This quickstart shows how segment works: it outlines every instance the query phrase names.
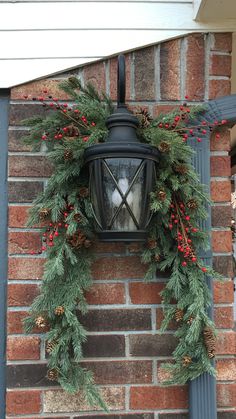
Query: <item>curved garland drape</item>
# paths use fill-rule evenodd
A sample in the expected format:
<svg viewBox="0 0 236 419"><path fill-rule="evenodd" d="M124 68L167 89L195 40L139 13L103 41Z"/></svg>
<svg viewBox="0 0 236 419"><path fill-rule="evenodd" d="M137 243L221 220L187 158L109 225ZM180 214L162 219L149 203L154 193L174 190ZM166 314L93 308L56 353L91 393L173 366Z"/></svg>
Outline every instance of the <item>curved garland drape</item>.
<svg viewBox="0 0 236 419"><path fill-rule="evenodd" d="M46 252L47 257L40 294L33 302L29 316L24 323L27 333L36 327L45 334L48 357L48 379L57 381L67 392L75 392L83 388L89 403L99 405L106 408L93 381L92 374L83 368L80 362L83 356L82 346L86 339L86 332L79 318L87 312L87 306L84 293L91 285L91 264L93 260L93 243L96 239L93 230L93 222L88 191L88 177L83 165L83 153L87 146L105 141L107 134L105 123L106 119L113 111L112 101L104 95L100 96L90 84L83 88L78 78L71 77L60 86L72 99L72 105L51 97L44 90L44 96L37 98L49 112L47 117L36 116L21 123L31 128L24 140L35 150L40 150L45 143L47 157L53 163L54 171L43 193L37 197L30 214L29 225L42 225L42 247L38 253ZM205 372L215 373L210 360L215 356L215 327L207 312L212 300L205 279L207 275L219 277L209 266L204 266L198 256L198 252L210 244L207 234L199 230L199 221L207 216L205 208L209 201L203 185L201 185L191 163L193 152L186 142L189 137L197 135L197 141L201 142L201 134L225 123L227 121L214 121L210 124L204 121L200 127L195 124L196 116L200 113L204 114L204 106L189 107L185 103L171 113L152 120L147 110L137 109L136 114L140 121L139 134L142 141L151 144L159 149L161 156L155 189L151 194L151 205L153 216L149 231L149 237L144 246L142 261L148 265L146 280L154 280L156 271L168 270L170 275L166 286L162 293L164 316L162 332L168 327L170 321L174 320L178 326L175 334L178 339L178 344L173 354L174 362L165 364L169 372L168 384L185 383Z"/></svg>

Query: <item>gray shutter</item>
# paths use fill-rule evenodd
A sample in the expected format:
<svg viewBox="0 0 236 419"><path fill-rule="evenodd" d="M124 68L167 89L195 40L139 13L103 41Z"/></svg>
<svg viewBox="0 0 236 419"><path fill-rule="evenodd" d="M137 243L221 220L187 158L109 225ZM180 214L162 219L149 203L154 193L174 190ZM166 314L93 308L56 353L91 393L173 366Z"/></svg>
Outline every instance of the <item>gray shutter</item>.
<svg viewBox="0 0 236 419"><path fill-rule="evenodd" d="M0 195L1 199L0 212L0 287L0 360L0 417L5 419L5 401L6 379L5 375L6 367L6 358L5 354L6 342L6 319L7 273L7 209L8 205L7 194L7 177L8 145L8 112L10 91L7 89L0 89L0 141L1 145L0 162Z"/></svg>

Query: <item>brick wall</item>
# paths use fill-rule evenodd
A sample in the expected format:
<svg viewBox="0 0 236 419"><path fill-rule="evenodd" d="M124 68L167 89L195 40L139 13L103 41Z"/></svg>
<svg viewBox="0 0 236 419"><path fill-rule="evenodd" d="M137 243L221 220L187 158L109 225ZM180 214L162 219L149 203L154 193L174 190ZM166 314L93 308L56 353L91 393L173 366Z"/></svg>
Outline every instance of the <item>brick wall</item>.
<svg viewBox="0 0 236 419"><path fill-rule="evenodd" d="M187 386L166 388L161 387L163 372L160 368L160 362L169 358L175 345L172 329L160 336L159 330L162 316L160 293L166 279L159 277L156 282L146 284L142 281L145 269L139 259L140 246L110 243L101 243L96 249L97 259L93 267L94 285L88 294L89 312L83 321L88 331L88 340L84 348L85 356L84 362L92 371L112 412L108 415L89 411L77 396L69 396L48 382L45 377L45 353L43 335L34 333L25 337L22 327L22 320L26 315L33 298L37 295L43 270L44 260L41 255L31 255L40 248L40 235L37 229L26 229L27 212L32 201L43 188L51 169L42 153L34 153L19 141L25 130L19 127L20 120L38 112L44 115L45 109L36 101L24 101L23 94L40 95L44 87L62 100L68 99L63 93L58 91L58 83L66 74L12 88L11 97L9 140L9 254L8 323L8 374L7 417L25 419L53 418L62 419L90 418L131 419L186 419L188 406ZM231 34L196 34L132 52L126 55L127 72L127 102L131 105L145 105L153 115L170 110L184 99L185 93L196 103L230 94L231 50ZM218 389L217 394L220 419L235 419L236 388L235 335L233 331L233 294L231 250L230 165L228 153L231 144L227 128L219 141L214 135L211 140L211 191L214 202L212 210L214 267L225 276L225 283L214 282L215 317L219 332L217 349ZM73 71L85 81L90 81L116 99L116 58L89 65Z"/></svg>

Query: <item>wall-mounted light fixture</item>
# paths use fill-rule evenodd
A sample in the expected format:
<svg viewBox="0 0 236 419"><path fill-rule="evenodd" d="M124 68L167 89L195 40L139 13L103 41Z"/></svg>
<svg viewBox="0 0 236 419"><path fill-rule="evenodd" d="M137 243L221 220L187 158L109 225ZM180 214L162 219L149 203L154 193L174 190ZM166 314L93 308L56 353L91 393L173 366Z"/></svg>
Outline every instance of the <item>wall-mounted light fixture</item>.
<svg viewBox="0 0 236 419"><path fill-rule="evenodd" d="M94 214L98 236L103 241L142 241L146 239L146 230L151 218L150 203L150 193L153 189L156 176L155 166L159 157L159 151L154 147L140 142L137 137L136 130L138 126L138 120L127 108L125 104L125 57L121 54L118 58L118 77L117 87L118 93L117 108L113 114L107 119L106 124L109 132L107 142L88 147L85 153L85 164L89 164L90 180L90 196Z"/></svg>

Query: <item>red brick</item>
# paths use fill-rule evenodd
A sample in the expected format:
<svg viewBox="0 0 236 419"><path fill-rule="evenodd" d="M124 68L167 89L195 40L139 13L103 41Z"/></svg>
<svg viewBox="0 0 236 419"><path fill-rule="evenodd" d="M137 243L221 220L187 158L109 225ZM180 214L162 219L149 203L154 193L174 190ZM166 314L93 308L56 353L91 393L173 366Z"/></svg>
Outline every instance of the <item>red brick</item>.
<svg viewBox="0 0 236 419"><path fill-rule="evenodd" d="M140 101L155 100L155 68L154 47L152 46L136 50L134 53L134 77L135 93L135 97L136 101Z"/></svg>
<svg viewBox="0 0 236 419"><path fill-rule="evenodd" d="M92 83L95 88L102 93L103 91L104 93L106 89L105 72L105 63L103 62L98 62L88 65L87 65L83 68L84 74L84 79L85 83Z"/></svg>
<svg viewBox="0 0 236 419"><path fill-rule="evenodd" d="M222 80L209 80L209 99L215 99L224 96L230 95L231 91L231 84L230 80L220 79Z"/></svg>
<svg viewBox="0 0 236 419"><path fill-rule="evenodd" d="M221 359L217 360L217 366L216 364L217 370L217 379L223 381L232 381L236 380L236 359Z"/></svg>
<svg viewBox="0 0 236 419"><path fill-rule="evenodd" d="M220 130L218 133L216 129L216 131L212 133L210 141L210 145L211 151L230 151L231 147L230 130L227 128L228 129ZM216 138L216 134L220 134L220 138Z"/></svg>
<svg viewBox="0 0 236 419"><path fill-rule="evenodd" d="M195 34L187 36L187 44L186 67L186 82L185 91L188 96L190 100L196 101L204 99L205 86L204 65L205 59L204 38L204 34Z"/></svg>
<svg viewBox="0 0 236 419"><path fill-rule="evenodd" d="M109 361L89 362L83 363L86 367L93 372L95 379L96 384L127 384L132 383L143 384L152 382L152 361L142 361Z"/></svg>
<svg viewBox="0 0 236 419"><path fill-rule="evenodd" d="M231 205L226 206L222 206L217 205L213 206L212 206L211 210L212 226L213 227L231 227L232 215L232 209Z"/></svg>
<svg viewBox="0 0 236 419"><path fill-rule="evenodd" d="M45 262L45 259L41 258L18 258L10 257L9 260L8 271L8 275L9 279L19 280L20 279L28 280L35 279L42 279L43 274L43 270Z"/></svg>
<svg viewBox="0 0 236 419"><path fill-rule="evenodd" d="M112 284L108 283L110 284L93 284L92 288L86 293L86 298L89 304L97 305L98 304L124 304L125 302L125 291L124 284Z"/></svg>
<svg viewBox="0 0 236 419"><path fill-rule="evenodd" d="M210 160L211 176L220 176L218 177L225 176L229 176L231 175L230 158L229 156L211 156Z"/></svg>
<svg viewBox="0 0 236 419"><path fill-rule="evenodd" d="M170 409L187 408L188 403L187 400L187 388L179 386L180 387L174 386L166 388L155 386L151 387L148 386L144 387L131 387L130 402L130 409L140 409L144 410L151 409Z"/></svg>
<svg viewBox="0 0 236 419"><path fill-rule="evenodd" d="M9 284L8 287L8 304L10 307L15 306L27 306L31 305L34 299L38 294L39 292L39 288L37 285L33 284Z"/></svg>
<svg viewBox="0 0 236 419"><path fill-rule="evenodd" d="M94 243L93 248L94 252L99 253L121 254L126 252L126 247L125 243L119 242L101 242L98 241Z"/></svg>
<svg viewBox="0 0 236 419"><path fill-rule="evenodd" d="M217 339L216 352L219 356L221 354L228 355L235 355L236 341L236 332L232 331L228 332L222 332L218 334Z"/></svg>
<svg viewBox="0 0 236 419"><path fill-rule="evenodd" d="M157 308L156 312L156 316L157 330L160 329L162 322L164 318L163 308ZM173 320L169 323L167 330L176 330L178 327L177 321Z"/></svg>
<svg viewBox="0 0 236 419"><path fill-rule="evenodd" d="M211 50L218 51L227 52L231 52L232 50L232 33L215 33L214 36L214 40Z"/></svg>
<svg viewBox="0 0 236 419"><path fill-rule="evenodd" d="M165 284L161 283L148 283L138 282L136 283L131 283L129 289L131 301L132 304L160 304L162 299L160 293L163 289Z"/></svg>
<svg viewBox="0 0 236 419"><path fill-rule="evenodd" d="M233 308L231 307L216 307L214 310L214 318L216 325L217 328L221 328L230 329L234 327L234 317Z"/></svg>
<svg viewBox="0 0 236 419"><path fill-rule="evenodd" d="M70 97L63 90L59 88L59 84L62 80L43 79L43 80L36 81L11 88L11 99L24 99L23 95L28 95L30 100L33 97L43 96L46 100L50 96L56 97L61 100L66 100ZM47 88L48 93L42 92Z"/></svg>
<svg viewBox="0 0 236 419"><path fill-rule="evenodd" d="M25 227L29 216L28 212L31 207L29 206L9 206L9 227L14 227L21 228Z"/></svg>
<svg viewBox="0 0 236 419"><path fill-rule="evenodd" d="M41 236L39 233L33 232L10 232L9 235L9 254L24 254L28 253L35 252L37 253L41 248Z"/></svg>
<svg viewBox="0 0 236 419"><path fill-rule="evenodd" d="M115 58L111 58L109 62L110 66L109 70L110 72L110 95L111 99L116 101L117 99L117 57L113 57ZM129 55L125 55L126 75L126 99L128 102L131 98L131 58L130 53Z"/></svg>
<svg viewBox="0 0 236 419"><path fill-rule="evenodd" d="M160 75L161 97L162 100L180 100L180 43L181 43L180 39L176 39L166 42L162 43L160 49Z"/></svg>
<svg viewBox="0 0 236 419"><path fill-rule="evenodd" d="M52 166L48 159L43 156L21 156L9 156L9 176L16 177L18 176L23 177L47 177L51 176L52 172Z"/></svg>
<svg viewBox="0 0 236 419"><path fill-rule="evenodd" d="M171 112L177 108L175 105L161 105L157 104L159 105L155 105L153 111L153 116L156 117L160 115L161 114L165 114Z"/></svg>
<svg viewBox="0 0 236 419"><path fill-rule="evenodd" d="M230 281L226 281L222 282L216 281L213 282L213 287L214 303L229 303L229 304L234 302L234 284L232 280Z"/></svg>
<svg viewBox="0 0 236 419"><path fill-rule="evenodd" d="M231 56L227 55L213 55L211 56L210 75L217 76L231 76Z"/></svg>
<svg viewBox="0 0 236 419"><path fill-rule="evenodd" d="M20 334L24 332L23 325L23 320L30 314L26 311L8 311L7 316L7 321L8 335L13 334Z"/></svg>
<svg viewBox="0 0 236 419"><path fill-rule="evenodd" d="M143 278L147 270L147 265L142 264L140 258L136 256L129 256L127 257L115 257L105 258L107 257L97 259L93 265L92 270L92 274L95 279L103 279L108 280L112 279L139 278Z"/></svg>
<svg viewBox="0 0 236 419"><path fill-rule="evenodd" d="M211 181L211 197L214 202L229 202L231 199L231 185L230 181Z"/></svg>
<svg viewBox="0 0 236 419"><path fill-rule="evenodd" d="M218 384L217 387L217 403L218 407L235 407L236 403L236 384Z"/></svg>
<svg viewBox="0 0 236 419"><path fill-rule="evenodd" d="M7 359L10 360L36 360L40 359L40 339L37 337L9 337L7 343Z"/></svg>
<svg viewBox="0 0 236 419"><path fill-rule="evenodd" d="M143 247L140 243L136 242L132 243L130 243L127 247L129 252L132 253L140 253L142 251Z"/></svg>
<svg viewBox="0 0 236 419"><path fill-rule="evenodd" d="M36 413L40 413L41 407L41 402L40 398L41 392L36 390L32 391L33 390L23 391L19 391L13 390L15 391L8 391L7 394L7 398L6 402L7 404L7 408L6 410L8 415L32 414Z"/></svg>
<svg viewBox="0 0 236 419"><path fill-rule="evenodd" d="M231 252L232 250L232 232L230 231L212 231L212 246L213 252Z"/></svg>
<svg viewBox="0 0 236 419"><path fill-rule="evenodd" d="M12 129L8 131L8 150L12 152L31 152L33 147L30 145L26 145L23 141L23 137L27 135L28 131L23 129L22 130L16 129Z"/></svg>

